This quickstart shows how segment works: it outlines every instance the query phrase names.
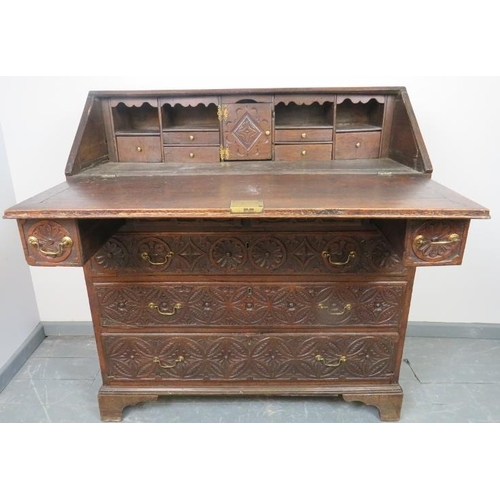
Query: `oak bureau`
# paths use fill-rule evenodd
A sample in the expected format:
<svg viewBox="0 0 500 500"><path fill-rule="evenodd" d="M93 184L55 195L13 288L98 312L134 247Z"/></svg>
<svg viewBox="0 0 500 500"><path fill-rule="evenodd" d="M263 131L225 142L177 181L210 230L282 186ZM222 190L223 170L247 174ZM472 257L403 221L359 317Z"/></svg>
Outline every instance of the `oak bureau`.
<svg viewBox="0 0 500 500"><path fill-rule="evenodd" d="M404 395L398 383L415 270L417 266L456 265L462 261L470 219L489 218L488 210L431 180L432 167L405 88L317 89L296 89L138 92L90 92L67 164L65 182L7 210L4 217L17 219L27 263L38 266L84 266L103 381L98 397L102 420L121 420L123 407L171 395L341 395L346 401L360 401L378 408L381 420L398 420Z"/></svg>

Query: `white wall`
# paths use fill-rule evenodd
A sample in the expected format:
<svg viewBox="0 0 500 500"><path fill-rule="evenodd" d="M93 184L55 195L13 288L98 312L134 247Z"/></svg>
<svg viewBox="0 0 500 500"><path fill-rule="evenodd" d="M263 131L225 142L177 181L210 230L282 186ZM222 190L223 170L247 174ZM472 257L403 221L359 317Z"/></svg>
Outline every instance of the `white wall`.
<svg viewBox="0 0 500 500"><path fill-rule="evenodd" d="M25 262L16 222L0 219L0 369L40 322L38 313L33 285L29 270ZM13 204L15 200L13 186L4 145L2 131L0 125L0 209Z"/></svg>
<svg viewBox="0 0 500 500"><path fill-rule="evenodd" d="M88 91L110 89L202 88L403 85L407 88L435 169L434 179L490 208L494 217L500 204L497 193L500 177L497 166L500 131L500 101L497 97L500 89L500 77L331 77L319 75L299 76L273 76L255 73L250 76L181 76L173 74L166 77L33 77L0 79L0 113L16 196L19 201L64 180L64 169ZM500 243L500 221L494 218L489 221L473 221L463 266L418 269L410 320L418 321L439 321L500 323L497 286L500 276L500 270L495 261ZM41 320L49 321L90 320L82 269L54 268L31 268ZM22 251L16 235L12 244Z"/></svg>

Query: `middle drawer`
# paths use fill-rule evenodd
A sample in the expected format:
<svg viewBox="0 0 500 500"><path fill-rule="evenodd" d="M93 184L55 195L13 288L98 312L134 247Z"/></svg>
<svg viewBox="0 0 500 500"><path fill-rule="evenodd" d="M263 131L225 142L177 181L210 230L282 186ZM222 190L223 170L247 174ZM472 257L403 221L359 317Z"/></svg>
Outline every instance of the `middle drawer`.
<svg viewBox="0 0 500 500"><path fill-rule="evenodd" d="M208 327L235 327L239 326L259 328L295 326L303 327L368 326L398 327L404 307L406 282L392 282L333 283L303 282L298 283L188 282L94 283L101 327L117 328L134 328L179 326Z"/></svg>

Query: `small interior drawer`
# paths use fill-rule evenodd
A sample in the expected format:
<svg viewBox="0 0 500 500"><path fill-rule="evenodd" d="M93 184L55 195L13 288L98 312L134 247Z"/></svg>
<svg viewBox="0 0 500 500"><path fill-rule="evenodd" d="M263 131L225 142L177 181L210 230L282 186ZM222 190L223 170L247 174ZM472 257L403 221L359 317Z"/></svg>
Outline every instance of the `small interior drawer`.
<svg viewBox="0 0 500 500"><path fill-rule="evenodd" d="M381 133L379 132L363 132L359 133L336 133L335 159L365 159L378 158L380 145Z"/></svg>
<svg viewBox="0 0 500 500"><path fill-rule="evenodd" d="M165 147L165 162L171 162L202 163L207 162L211 163L220 161L219 151L219 147L190 147L187 146L183 147Z"/></svg>
<svg viewBox="0 0 500 500"><path fill-rule="evenodd" d="M162 162L160 136L145 136L135 135L133 136L122 136L116 137L118 156L119 162L136 162L141 163Z"/></svg>
<svg viewBox="0 0 500 500"><path fill-rule="evenodd" d="M293 145L277 145L275 148L275 161L297 161L304 160L304 161L311 160L313 161L332 160L332 145L328 144L297 144Z"/></svg>
<svg viewBox="0 0 500 500"><path fill-rule="evenodd" d="M194 144L219 145L220 139L218 130L214 131L201 131L188 130L184 131L166 132L163 135L165 145L166 144L178 144L187 145Z"/></svg>
<svg viewBox="0 0 500 500"><path fill-rule="evenodd" d="M308 142L327 142L332 141L333 130L328 128L322 129L306 129L297 128L293 129L275 129L275 142L289 142L293 143Z"/></svg>

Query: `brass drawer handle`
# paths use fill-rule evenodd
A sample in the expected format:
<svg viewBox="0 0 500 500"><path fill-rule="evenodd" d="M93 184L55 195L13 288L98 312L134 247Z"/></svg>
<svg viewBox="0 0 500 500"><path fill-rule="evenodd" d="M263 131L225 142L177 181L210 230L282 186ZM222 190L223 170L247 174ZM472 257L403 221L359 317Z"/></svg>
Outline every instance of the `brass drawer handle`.
<svg viewBox="0 0 500 500"><path fill-rule="evenodd" d="M306 133L302 133L301 136L302 139L306 139L307 135Z"/></svg>
<svg viewBox="0 0 500 500"><path fill-rule="evenodd" d="M156 309L156 310L160 315L167 316L172 316L176 314L176 312L182 308L182 304L181 303L177 303L173 306L173 310L170 312L165 312L161 311L160 306L151 302L151 303L147 304L150 309Z"/></svg>
<svg viewBox="0 0 500 500"><path fill-rule="evenodd" d="M194 158L195 156L196 155L192 152L190 152L189 155L190 158Z"/></svg>
<svg viewBox="0 0 500 500"><path fill-rule="evenodd" d="M315 356L315 360L322 363L326 366L335 368L340 366L343 363L347 362L347 357L343 355L341 355L338 361L339 362L333 363L327 362L324 357L319 354Z"/></svg>
<svg viewBox="0 0 500 500"><path fill-rule="evenodd" d="M194 141L195 137L193 135L189 135L189 139L190 141Z"/></svg>
<svg viewBox="0 0 500 500"><path fill-rule="evenodd" d="M361 147L361 143L359 142L358 141L355 145L356 148L360 148Z"/></svg>
<svg viewBox="0 0 500 500"><path fill-rule="evenodd" d="M153 363L157 363L160 367L160 368L167 369L174 368L179 363L180 363L184 362L185 358L182 356L180 356L170 365L162 363L160 359L158 357L154 357L153 362Z"/></svg>
<svg viewBox="0 0 500 500"><path fill-rule="evenodd" d="M37 249L39 253L45 256L50 256L55 257L60 256L63 252L65 248L71 248L73 244L72 239L68 236L64 236L58 244L58 248L59 247L57 251L46 251L41 248L39 242L38 238L34 236L30 236L28 239L28 243Z"/></svg>
<svg viewBox="0 0 500 500"><path fill-rule="evenodd" d="M348 303L344 307L341 311L336 311L332 312L330 309L330 306L324 304L320 304L319 303L318 308L322 310L328 310L328 313L333 316L341 316L352 309L352 304Z"/></svg>
<svg viewBox="0 0 500 500"><path fill-rule="evenodd" d="M335 266L344 266L348 264L351 260L352 259L356 258L357 254L356 251L350 251L346 260L344 261L332 261L331 259L331 255L328 251L323 251L322 253L322 257L327 260L330 265Z"/></svg>
<svg viewBox="0 0 500 500"><path fill-rule="evenodd" d="M427 239L422 235L415 236L414 243L417 248L421 247L425 245L447 245L459 242L460 241L460 237L457 233L453 233L449 235L447 240L434 241Z"/></svg>
<svg viewBox="0 0 500 500"><path fill-rule="evenodd" d="M164 261L160 262L156 262L152 261L150 256L148 252L144 252L141 254L141 258L146 261L151 265L156 266L161 266L167 264L172 257L174 256L174 252L170 251L165 255Z"/></svg>
<svg viewBox="0 0 500 500"><path fill-rule="evenodd" d="M139 145L136 149L138 153L139 151L139 153L143 151L143 148L140 146Z"/></svg>

